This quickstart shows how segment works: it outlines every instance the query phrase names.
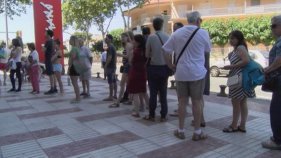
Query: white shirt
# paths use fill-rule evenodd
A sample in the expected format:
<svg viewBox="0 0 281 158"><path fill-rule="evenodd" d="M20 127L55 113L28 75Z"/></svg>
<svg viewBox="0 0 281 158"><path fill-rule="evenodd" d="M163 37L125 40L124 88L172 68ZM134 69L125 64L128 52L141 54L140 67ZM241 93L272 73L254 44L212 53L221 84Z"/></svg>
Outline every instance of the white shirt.
<svg viewBox="0 0 281 158"><path fill-rule="evenodd" d="M206 73L207 71L204 65L205 61L205 52L210 52L211 50L211 44L209 35L207 31L203 29L200 29L195 35L183 53L177 65L175 76L175 80L178 81L196 81L205 78ZM176 55L176 59L177 59L181 51L189 38L196 29L198 27L190 24L179 29L175 32L172 35L162 48L164 52L164 53L173 54L174 51Z"/></svg>
<svg viewBox="0 0 281 158"><path fill-rule="evenodd" d="M101 62L106 62L106 56L107 52L105 51L104 51L101 56Z"/></svg>
<svg viewBox="0 0 281 158"><path fill-rule="evenodd" d="M92 56L90 49L85 46L81 46L83 47L80 47L80 57L84 58L86 60L84 60L88 68L91 68L91 64L90 59Z"/></svg>
<svg viewBox="0 0 281 158"><path fill-rule="evenodd" d="M32 51L29 55L30 56L32 56L32 58L36 65L37 63L38 65L39 57L38 52L36 50Z"/></svg>
<svg viewBox="0 0 281 158"><path fill-rule="evenodd" d="M16 58L15 56L14 60L16 63L18 62L21 62L22 50L22 48L20 47L18 47L16 48L11 51L11 53L15 53L16 54Z"/></svg>

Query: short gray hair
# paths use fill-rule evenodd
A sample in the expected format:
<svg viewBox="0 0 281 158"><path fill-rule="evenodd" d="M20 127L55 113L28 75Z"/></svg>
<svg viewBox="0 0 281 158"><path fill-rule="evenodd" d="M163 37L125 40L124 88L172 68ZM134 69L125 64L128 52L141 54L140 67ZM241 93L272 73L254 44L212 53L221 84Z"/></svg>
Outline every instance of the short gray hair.
<svg viewBox="0 0 281 158"><path fill-rule="evenodd" d="M192 11L194 12L187 13L187 19L188 23L192 23L197 22L200 18L201 20L201 16L199 12L197 11Z"/></svg>
<svg viewBox="0 0 281 158"><path fill-rule="evenodd" d="M272 17L271 21L273 24L273 22L277 24L281 24L281 15L277 15L277 16Z"/></svg>

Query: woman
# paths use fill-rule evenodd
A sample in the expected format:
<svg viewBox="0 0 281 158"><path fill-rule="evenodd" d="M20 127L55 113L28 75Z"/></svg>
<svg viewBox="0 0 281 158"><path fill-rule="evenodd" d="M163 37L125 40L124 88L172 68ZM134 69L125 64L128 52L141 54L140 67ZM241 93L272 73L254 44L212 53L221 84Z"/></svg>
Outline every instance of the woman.
<svg viewBox="0 0 281 158"><path fill-rule="evenodd" d="M10 73L10 78L12 86L12 89L9 90L9 92L16 91L14 92L19 92L21 91L22 79L21 70L22 66L21 59L22 53L22 49L20 43L18 39L14 39L13 38L12 43L13 48L12 48L10 57L9 61L12 62L9 64L13 65L17 65L15 67L15 69L11 68ZM15 72L18 82L18 87L16 90L15 84L15 80L14 76ZM15 66L11 66L13 67Z"/></svg>
<svg viewBox="0 0 281 158"><path fill-rule="evenodd" d="M233 88L234 87L229 87L229 96L231 99L232 104L233 108L233 117L232 122L230 126L223 129L223 132L231 133L234 132L241 132L245 133L246 131L246 123L248 114L247 99L249 97L255 97L255 91L253 90L247 91L243 89L241 84L241 86ZM245 66L250 62L247 45L243 34L241 31L235 30L230 33L229 38L230 41L230 45L232 45L234 49L228 56L229 59L231 64L223 67L225 68L223 69L227 69L231 70L229 75L230 77L241 73L244 66ZM241 119L239 127L238 125L238 121L241 114Z"/></svg>
<svg viewBox="0 0 281 158"><path fill-rule="evenodd" d="M61 78L62 68L61 61L62 57L62 53L60 49L60 43L59 39L57 39L54 41L55 45L55 54L53 55L51 60L53 65L53 70L55 74L55 76L59 85L60 89L60 94L63 95L64 95L64 91L62 82Z"/></svg>
<svg viewBox="0 0 281 158"><path fill-rule="evenodd" d="M29 67L29 76L31 81L32 87L32 91L29 93L34 94L38 94L40 93L39 80L39 67L38 63L39 59L38 53L35 49L35 44L33 43L28 43L27 45L30 52L29 57L28 55Z"/></svg>
<svg viewBox="0 0 281 158"><path fill-rule="evenodd" d="M69 75L73 86L74 88L76 98L72 100L71 103L79 103L80 101L80 90L78 84L78 80L79 74L78 65L75 64L75 62L79 60L79 42L77 37L75 36L71 36L69 42L72 47L70 51L69 63L67 64L69 65L68 72Z"/></svg>
<svg viewBox="0 0 281 158"><path fill-rule="evenodd" d="M129 58L131 58L133 50L133 45L132 43L133 35L130 34L132 33L126 32L121 34L121 39L124 50L122 54L117 54L117 56L122 57L123 57L122 62L123 64L120 69L120 73L122 73L122 75L120 83L120 88L119 95L117 99L116 103L113 104L108 107L112 108L116 108L120 106L121 105L119 105L123 96L125 89L126 84L128 79L128 75L130 66Z"/></svg>
<svg viewBox="0 0 281 158"><path fill-rule="evenodd" d="M275 81L275 88L273 91L272 97L270 105L270 118L271 128L273 135L269 140L263 142L262 144L263 148L265 148L273 150L281 150L281 116L280 118L281 112L281 108L280 104L281 100L281 76L279 76L274 79ZM275 43L270 51L269 56L269 65L268 67L264 69L265 75L267 75L279 69L280 71L281 63L281 15L277 15L279 16L274 16L271 21L271 27L272 33L275 37L277 39Z"/></svg>
<svg viewBox="0 0 281 158"><path fill-rule="evenodd" d="M128 90L129 94L131 94L133 99L134 111L131 115L135 117L140 117L139 113L140 107L140 100L146 92L146 78L147 80L146 73L146 66L145 47L145 40L143 36L141 35L135 35L134 38L134 49L133 53L132 64L129 72L128 85Z"/></svg>

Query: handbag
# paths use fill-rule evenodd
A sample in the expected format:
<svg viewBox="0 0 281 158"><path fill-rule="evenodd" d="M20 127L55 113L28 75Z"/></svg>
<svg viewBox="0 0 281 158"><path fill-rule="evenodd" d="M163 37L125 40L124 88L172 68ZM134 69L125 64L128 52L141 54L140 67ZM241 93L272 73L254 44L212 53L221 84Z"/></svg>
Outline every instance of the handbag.
<svg viewBox="0 0 281 158"><path fill-rule="evenodd" d="M231 88L235 88L242 87L242 73L240 73L235 75L234 75L228 78L227 82L227 86Z"/></svg>
<svg viewBox="0 0 281 158"><path fill-rule="evenodd" d="M279 67L279 68L269 73L265 76L265 81L262 85L262 91L268 92L272 92L276 90L277 87L278 77L281 76L281 67Z"/></svg>

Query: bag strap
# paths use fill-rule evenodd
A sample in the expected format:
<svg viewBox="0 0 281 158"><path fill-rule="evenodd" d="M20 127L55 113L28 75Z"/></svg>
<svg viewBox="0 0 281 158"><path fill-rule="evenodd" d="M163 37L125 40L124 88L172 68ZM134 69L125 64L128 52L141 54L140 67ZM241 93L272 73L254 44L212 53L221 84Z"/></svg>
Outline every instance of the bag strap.
<svg viewBox="0 0 281 158"><path fill-rule="evenodd" d="M191 41L200 28L198 27L192 34L186 43L181 51L181 53L180 53L178 58L177 59L175 63L176 66L178 62L184 51Z"/></svg>
<svg viewBox="0 0 281 158"><path fill-rule="evenodd" d="M159 39L163 47L164 44L159 34L157 33L155 33ZM176 57L174 53L173 56L173 61L171 62L175 63L175 59Z"/></svg>

